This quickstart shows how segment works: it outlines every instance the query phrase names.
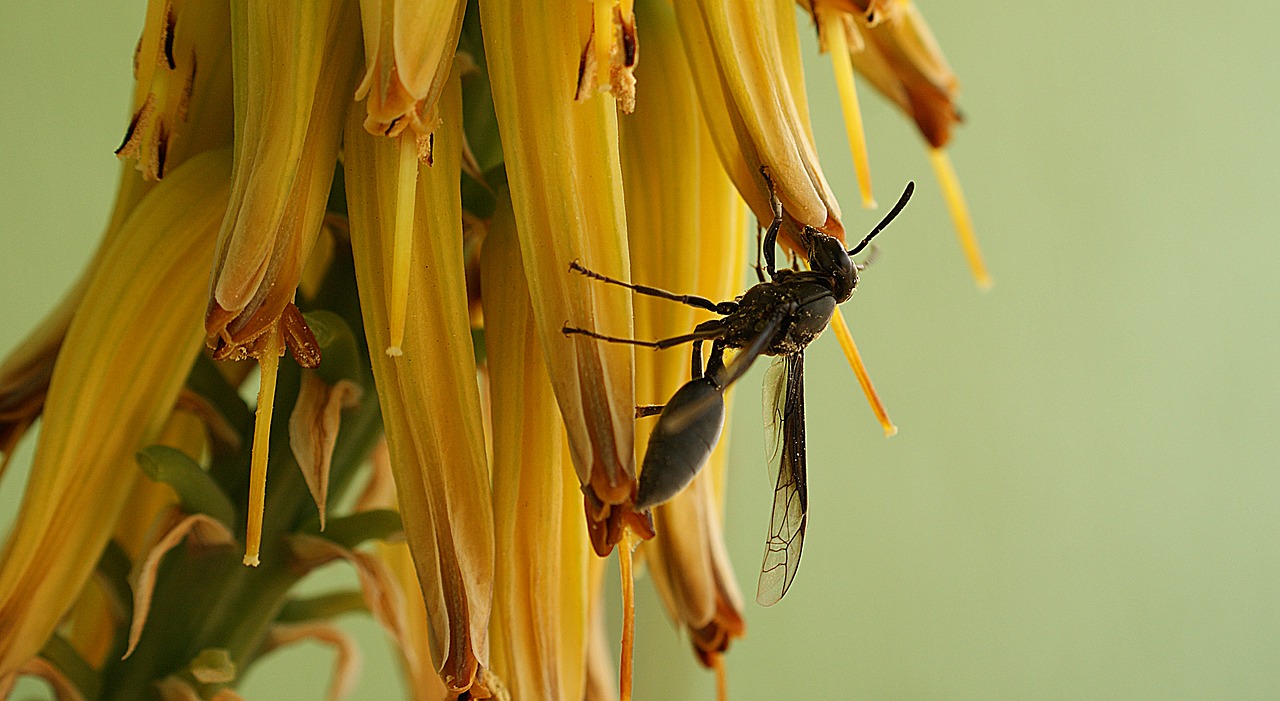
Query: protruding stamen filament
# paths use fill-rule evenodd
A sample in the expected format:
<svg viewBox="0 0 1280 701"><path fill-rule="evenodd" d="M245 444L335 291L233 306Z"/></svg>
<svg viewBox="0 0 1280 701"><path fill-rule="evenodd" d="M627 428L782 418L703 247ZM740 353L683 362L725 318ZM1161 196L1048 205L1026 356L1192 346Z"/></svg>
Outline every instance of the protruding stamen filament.
<svg viewBox="0 0 1280 701"><path fill-rule="evenodd" d="M876 206L872 191L866 142L854 78L854 74L846 28L852 26L844 22L841 14L830 10L819 9L817 14L822 34L832 61L835 76L863 206L868 209Z"/></svg>
<svg viewBox="0 0 1280 701"><path fill-rule="evenodd" d="M412 131L408 130L399 136L399 160L392 269L391 274L390 327L390 345L385 352L391 356L401 356L407 308L408 288L412 254L412 244L419 159L417 141Z"/></svg>
<svg viewBox="0 0 1280 701"><path fill-rule="evenodd" d="M611 55L614 35L613 14L615 0L596 0L594 4L594 41L593 48L595 56L596 82L597 89L601 91L609 91L611 84L611 70L612 66Z"/></svg>
<svg viewBox="0 0 1280 701"><path fill-rule="evenodd" d="M832 324L839 342L870 404L872 410L883 429L887 438L894 435L899 431L889 417L885 408L874 387L863 363L847 324L839 308L837 308L833 317Z"/></svg>
<svg viewBox="0 0 1280 701"><path fill-rule="evenodd" d="M729 701L727 675L722 654L711 654L711 658L716 679L717 697L717 701Z"/></svg>
<svg viewBox="0 0 1280 701"><path fill-rule="evenodd" d="M623 606L623 623L621 645L621 657L619 667L619 701L630 701L632 694L632 678L635 618L634 599L634 584L632 562L632 550L633 544L630 532L626 531L618 548Z"/></svg>
<svg viewBox="0 0 1280 701"><path fill-rule="evenodd" d="M258 567L264 508L270 438L270 431L276 387L277 373L282 347L282 338L278 326L272 326L265 336L259 357L260 377L251 460L246 548L243 564Z"/></svg>
<svg viewBox="0 0 1280 701"><path fill-rule="evenodd" d="M942 189L959 241L979 289L989 289L993 283L984 263L974 232L969 211L955 171L946 152L940 148L930 148L929 152L930 160Z"/></svg>

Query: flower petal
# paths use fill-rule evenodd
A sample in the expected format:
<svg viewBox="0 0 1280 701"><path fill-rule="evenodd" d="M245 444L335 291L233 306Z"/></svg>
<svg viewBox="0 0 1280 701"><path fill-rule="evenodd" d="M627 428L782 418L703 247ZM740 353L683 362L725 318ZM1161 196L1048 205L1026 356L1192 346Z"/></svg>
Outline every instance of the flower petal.
<svg viewBox="0 0 1280 701"><path fill-rule="evenodd" d="M536 329L509 200L502 198L485 240L481 261L481 286L486 321L485 344L488 361L493 428L493 464L495 535L498 552L507 554L496 575L494 607L494 667L515 698L563 699L580 697L585 683L587 612L587 563L591 559L577 482Z"/></svg>
<svg viewBox="0 0 1280 701"><path fill-rule="evenodd" d="M631 333L631 301L624 289L596 284L569 272L573 261L613 278L629 278L624 209L617 146L616 105L610 100L573 101L579 56L591 26L591 7L586 3L571 4L509 0L483 0L480 7L491 88L500 129L507 174L539 338L561 413L568 431L570 449L584 493L593 547L604 556L620 538L634 486L633 424L634 408L632 351L627 345L602 343L582 335L566 338L561 329L566 325L623 336Z"/></svg>
<svg viewBox="0 0 1280 701"><path fill-rule="evenodd" d="M184 517L164 533L146 554L133 573L133 616L124 658L128 658L136 647L146 622L158 571L163 556L185 538L198 545L220 545L234 543L234 536L221 522L205 514L195 514Z"/></svg>
<svg viewBox="0 0 1280 701"><path fill-rule="evenodd" d="M481 680L488 661L487 635L494 573L493 530L488 471L463 268L460 186L461 100L459 77L455 70L440 99L442 126L436 132L434 166L419 166L412 253L416 275L409 280L403 357L374 352L372 360L408 543L414 555L434 639L433 654L446 686L456 692L471 689L476 697L485 691ZM354 113L347 121L345 167L353 249L369 348L386 348L389 344L390 227L395 218L398 155L395 142L368 134Z"/></svg>
<svg viewBox="0 0 1280 701"><path fill-rule="evenodd" d="M345 408L357 405L362 392L359 385L348 380L340 380L336 385L329 385L314 371L303 370L301 385L290 419L290 446L318 509L321 529L325 526L328 489L329 465L337 438L341 412Z"/></svg>
<svg viewBox="0 0 1280 701"><path fill-rule="evenodd" d="M143 199L106 252L68 332L52 376L44 413L45 417L21 511L0 563L0 630L0 678L9 673L39 650L93 569L137 474L131 455L156 437L178 394L199 346L198 320L215 230L227 202L228 153L203 154L176 170Z"/></svg>

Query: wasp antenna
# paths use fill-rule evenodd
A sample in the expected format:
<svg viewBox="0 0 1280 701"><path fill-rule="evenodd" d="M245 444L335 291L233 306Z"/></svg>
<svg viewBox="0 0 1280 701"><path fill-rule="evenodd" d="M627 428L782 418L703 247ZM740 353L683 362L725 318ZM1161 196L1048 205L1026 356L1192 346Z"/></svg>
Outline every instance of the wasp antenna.
<svg viewBox="0 0 1280 701"><path fill-rule="evenodd" d="M914 190L914 181L909 181L905 188L903 193L895 205L886 215L859 244L847 252L851 256L857 254L865 248L870 242L875 237L891 223L905 207Z"/></svg>

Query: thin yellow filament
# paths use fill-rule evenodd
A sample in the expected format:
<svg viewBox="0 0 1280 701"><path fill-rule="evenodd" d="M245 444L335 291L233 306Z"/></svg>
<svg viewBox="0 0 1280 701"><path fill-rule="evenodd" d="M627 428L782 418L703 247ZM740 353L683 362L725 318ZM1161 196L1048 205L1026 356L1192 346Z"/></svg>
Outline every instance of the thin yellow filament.
<svg viewBox="0 0 1280 701"><path fill-rule="evenodd" d="M833 317L833 326L838 340L876 417L883 429L886 437L891 437L899 431L890 419L884 406L875 389L867 372L849 329L841 311L838 307Z"/></svg>
<svg viewBox="0 0 1280 701"><path fill-rule="evenodd" d="M616 0L597 0L594 4L594 47L597 89L601 91L608 91L611 87L611 54L614 35L613 28L613 10Z"/></svg>
<svg viewBox="0 0 1280 701"><path fill-rule="evenodd" d="M727 672L724 664L723 655L714 653L711 656L712 663L716 678L717 696L717 701L729 701L728 689Z"/></svg>
<svg viewBox="0 0 1280 701"><path fill-rule="evenodd" d="M632 696L632 678L635 618L634 599L634 584L632 562L632 539L630 531L624 531L624 536L618 546L623 605L623 624L621 644L621 656L619 668L619 701L630 701Z"/></svg>
<svg viewBox="0 0 1280 701"><path fill-rule="evenodd" d="M846 32L846 26L840 15L833 11L820 9L818 14L822 35L827 43L827 49L831 57L834 74L840 99L863 207L868 209L877 207L872 191L869 163L862 118L855 84L853 67Z"/></svg>
<svg viewBox="0 0 1280 701"><path fill-rule="evenodd" d="M401 356L402 352L412 252L412 242L418 168L418 151L416 139L412 130L406 129L399 137L399 150L393 258L391 274L390 345L385 352L390 356Z"/></svg>
<svg viewBox="0 0 1280 701"><path fill-rule="evenodd" d="M943 192L961 246L979 288L985 290L993 286L993 281L986 268L975 235L969 210L953 167L947 153L942 148L930 148L929 152L930 160Z"/></svg>
<svg viewBox="0 0 1280 701"><path fill-rule="evenodd" d="M255 426L251 456L251 468L249 492L248 519L246 533L246 550L242 564L255 567L259 565L259 555L264 511L271 424L277 380L277 373L282 347L282 338L278 325L273 325L266 335L259 360L260 372L260 382L255 420Z"/></svg>

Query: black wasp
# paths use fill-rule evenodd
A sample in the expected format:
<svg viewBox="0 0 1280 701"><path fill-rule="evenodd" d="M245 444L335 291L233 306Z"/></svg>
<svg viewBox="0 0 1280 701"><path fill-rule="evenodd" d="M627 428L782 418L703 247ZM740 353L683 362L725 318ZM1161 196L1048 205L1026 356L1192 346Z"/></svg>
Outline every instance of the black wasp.
<svg viewBox="0 0 1280 701"><path fill-rule="evenodd" d="M648 509L669 499L683 489L704 466L723 428L725 391L762 354L776 357L764 380L765 417L770 469L777 479L770 528L756 599L765 607L777 603L787 591L798 569L807 519L807 499L803 372L804 348L825 330L837 305L851 298L865 264L851 260L903 210L915 187L909 182L899 201L859 244L847 252L840 241L805 225L800 238L806 251L810 270L775 269L775 244L784 215L777 196L770 194L774 217L763 239L764 270L757 261L756 270L760 281L735 300L717 303L694 295L679 295L659 289L612 279L584 268L575 261L570 269L597 280L626 287L638 293L663 298L717 313L723 317L698 324L692 333L654 341L617 338L565 325L564 334L582 334L601 340L661 349L692 341L692 379L676 392L666 405L637 407L637 417L660 414L644 455L635 504L637 509ZM727 348L742 349L727 367L722 359ZM709 339L713 344L704 369L701 345Z"/></svg>

